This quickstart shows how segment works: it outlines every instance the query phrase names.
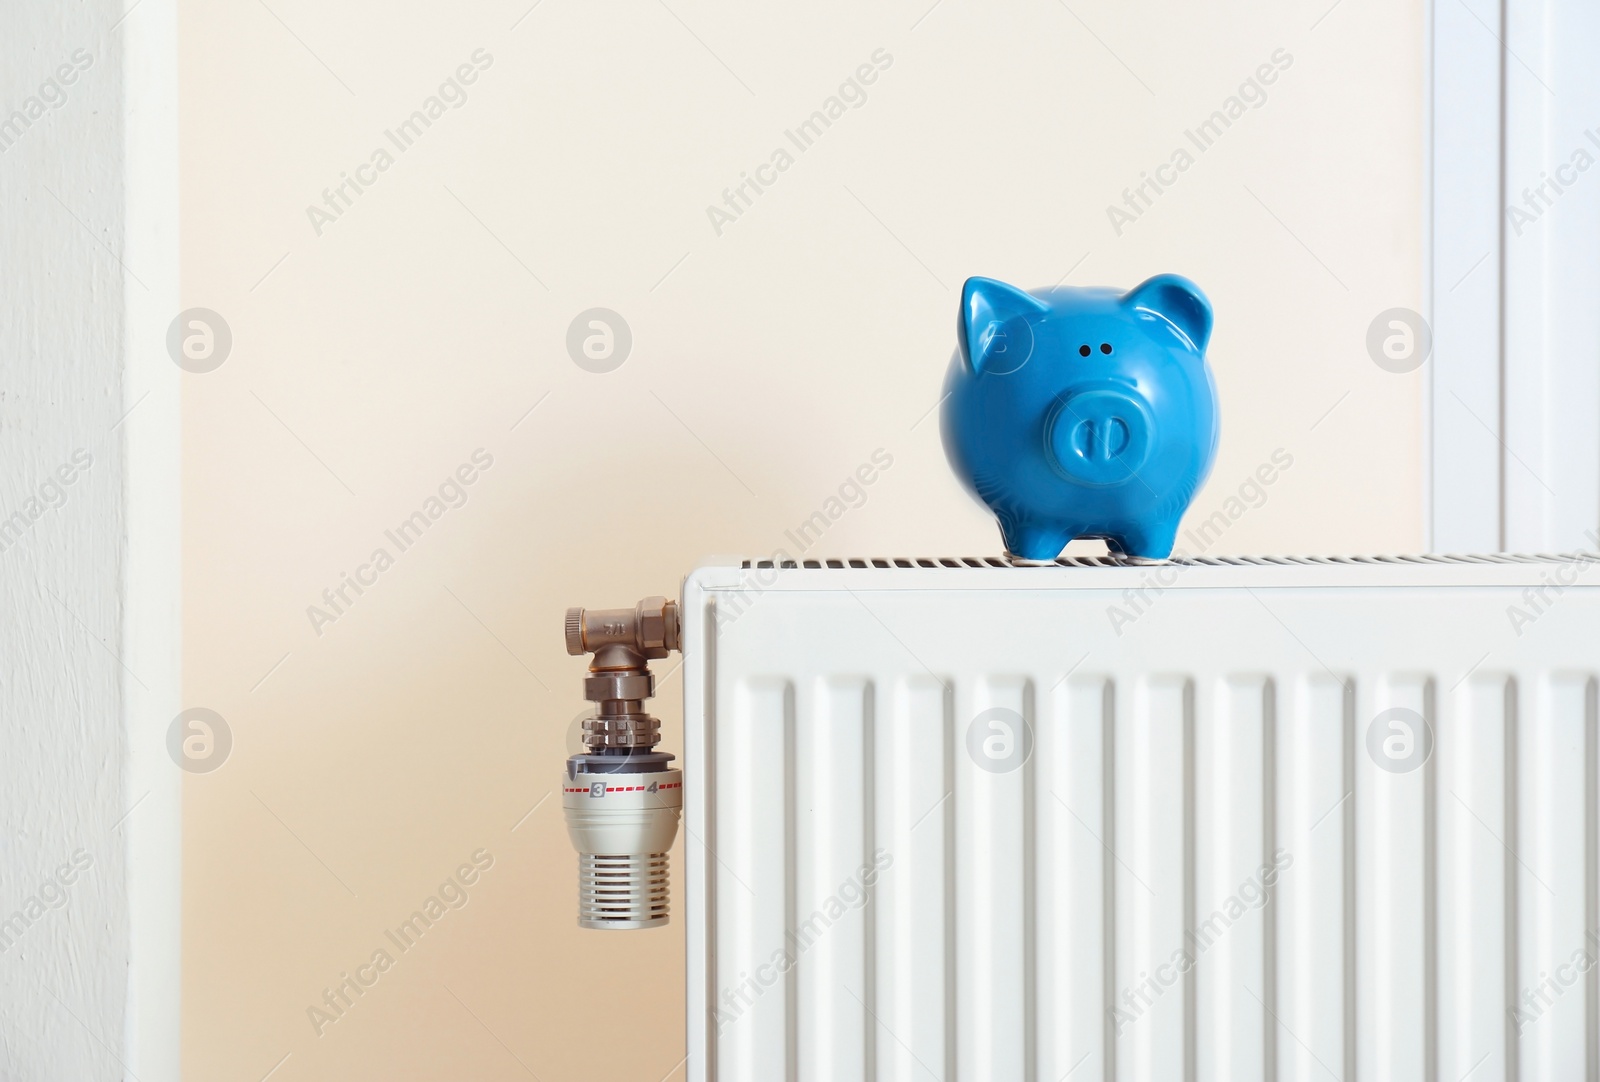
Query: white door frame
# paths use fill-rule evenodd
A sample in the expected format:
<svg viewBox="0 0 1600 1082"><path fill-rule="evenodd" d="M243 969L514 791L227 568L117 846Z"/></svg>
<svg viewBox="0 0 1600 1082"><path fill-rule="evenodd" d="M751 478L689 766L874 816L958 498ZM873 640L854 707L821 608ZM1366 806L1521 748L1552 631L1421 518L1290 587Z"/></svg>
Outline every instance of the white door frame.
<svg viewBox="0 0 1600 1082"><path fill-rule="evenodd" d="M1426 293L1434 339L1428 394L1428 544L1433 551L1566 551L1600 548L1600 322L1600 77L1590 57L1600 38L1600 12L1590 0L1434 0L1429 6L1429 200ZM1580 169L1572 161L1581 150L1595 162Z"/></svg>

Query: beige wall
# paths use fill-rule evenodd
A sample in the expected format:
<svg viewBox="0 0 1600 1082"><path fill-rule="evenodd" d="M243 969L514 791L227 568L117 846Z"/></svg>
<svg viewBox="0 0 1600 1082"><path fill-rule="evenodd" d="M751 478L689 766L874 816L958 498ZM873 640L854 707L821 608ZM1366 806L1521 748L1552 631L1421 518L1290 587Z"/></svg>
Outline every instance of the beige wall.
<svg viewBox="0 0 1600 1082"><path fill-rule="evenodd" d="M1280 447L1295 463L1225 534L1213 552L1416 550L1422 543L1420 377L1386 374L1366 356L1364 334L1378 311L1420 303L1422 4L1288 4L1072 2L798 5L784 11L694 0L585 5L566 0L469 5L235 1L182 10L184 304L221 312L234 336L226 364L185 378L186 704L220 711L235 739L223 768L186 778L185 1067L198 1078L340 1079L518 1079L682 1077L682 930L610 935L575 928L575 865L552 797L575 713L582 665L562 652L561 609L675 592L681 575L709 553L770 554L878 448L894 462L810 554L996 553L997 531L948 474L934 416L963 277L1125 286L1167 269L1201 282L1218 311L1212 358L1224 402L1222 455L1192 514L1204 518ZM893 59L854 107L718 237L705 210L880 48ZM1280 48L1294 59L1266 94L1119 237L1105 211ZM317 236L306 211L480 48L493 60L446 113ZM314 629L306 609L358 567L479 448L493 465L336 620ZM620 370L596 376L572 363L564 339L576 313L599 305L626 317L634 347ZM469 900L402 954L384 936L481 849ZM319 1037L306 1013L328 987L386 946L395 964ZM657 703L677 751L681 716L675 676Z"/></svg>

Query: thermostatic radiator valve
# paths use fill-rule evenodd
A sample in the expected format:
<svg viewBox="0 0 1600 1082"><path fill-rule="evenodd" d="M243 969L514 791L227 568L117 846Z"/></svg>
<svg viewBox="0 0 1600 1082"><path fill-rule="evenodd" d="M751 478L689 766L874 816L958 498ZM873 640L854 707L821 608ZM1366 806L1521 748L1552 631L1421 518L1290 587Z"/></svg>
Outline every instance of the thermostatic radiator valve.
<svg viewBox="0 0 1600 1082"><path fill-rule="evenodd" d="M568 654L593 655L585 685L585 698L597 704L595 714L583 721L584 752L568 759L562 788L564 811L570 836L579 856L579 925L589 929L632 929L659 927L668 923L669 892L668 853L676 835L682 804L682 772L669 766L674 756L656 750L661 723L644 710L644 701L654 695L655 681L647 663L679 649L678 603L660 597L650 597L630 609L567 610L565 629Z"/></svg>

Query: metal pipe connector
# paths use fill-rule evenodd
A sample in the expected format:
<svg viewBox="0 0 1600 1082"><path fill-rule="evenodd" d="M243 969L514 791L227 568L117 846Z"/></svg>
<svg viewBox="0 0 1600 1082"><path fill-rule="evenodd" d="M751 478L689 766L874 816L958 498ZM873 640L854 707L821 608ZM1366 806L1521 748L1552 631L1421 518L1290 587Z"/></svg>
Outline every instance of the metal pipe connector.
<svg viewBox="0 0 1600 1082"><path fill-rule="evenodd" d="M643 600L630 609L567 609L565 624L566 649L571 655L594 654L584 686L585 698L597 704L596 717L584 723L584 742L591 752L612 753L619 749L652 749L659 740L659 722L644 711L644 701L654 695L655 682L647 661L663 658L679 647L678 603L657 595Z"/></svg>
<svg viewBox="0 0 1600 1082"><path fill-rule="evenodd" d="M581 608L567 609L565 625L568 654L600 653L610 646L621 646L645 659L661 659L679 648L678 603L659 596L644 599L631 609L588 610ZM615 667L600 664L598 655L596 667Z"/></svg>

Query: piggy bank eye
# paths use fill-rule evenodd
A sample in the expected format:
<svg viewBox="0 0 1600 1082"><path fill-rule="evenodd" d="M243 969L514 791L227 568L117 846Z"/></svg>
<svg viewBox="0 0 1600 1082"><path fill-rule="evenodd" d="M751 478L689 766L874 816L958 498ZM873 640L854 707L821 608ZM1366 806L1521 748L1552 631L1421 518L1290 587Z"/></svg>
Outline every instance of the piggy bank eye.
<svg viewBox="0 0 1600 1082"><path fill-rule="evenodd" d="M1101 343L1100 349L1102 353L1108 355L1113 352L1113 347L1108 343Z"/></svg>
<svg viewBox="0 0 1600 1082"><path fill-rule="evenodd" d="M1080 356L1087 357L1091 354L1091 347L1086 344L1081 346L1079 352Z"/></svg>

